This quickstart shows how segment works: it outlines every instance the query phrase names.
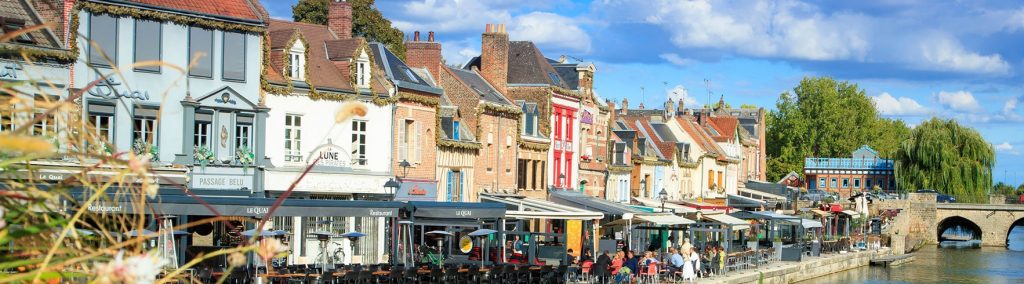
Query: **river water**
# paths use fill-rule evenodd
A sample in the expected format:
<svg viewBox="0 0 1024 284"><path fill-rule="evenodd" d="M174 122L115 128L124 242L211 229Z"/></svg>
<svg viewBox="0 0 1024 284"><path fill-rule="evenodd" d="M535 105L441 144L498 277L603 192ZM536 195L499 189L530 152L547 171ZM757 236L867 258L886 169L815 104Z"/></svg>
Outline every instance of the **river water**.
<svg viewBox="0 0 1024 284"><path fill-rule="evenodd" d="M978 249L943 249L932 246L928 246L915 253L915 260L897 267L889 268L868 266L807 281L806 283L1024 283L1024 226L1016 226L1009 236L1009 244L1008 248L994 247L985 247Z"/></svg>

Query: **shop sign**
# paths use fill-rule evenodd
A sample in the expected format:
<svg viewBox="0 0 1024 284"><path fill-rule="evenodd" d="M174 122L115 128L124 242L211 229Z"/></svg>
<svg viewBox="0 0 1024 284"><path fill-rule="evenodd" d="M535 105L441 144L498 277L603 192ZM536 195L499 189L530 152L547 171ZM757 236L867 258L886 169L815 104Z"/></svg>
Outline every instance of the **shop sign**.
<svg viewBox="0 0 1024 284"><path fill-rule="evenodd" d="M346 169L351 167L352 163L349 151L339 146L332 143L329 139L327 143L316 148L312 151L307 159L307 165L311 164L316 160L316 167L322 167L342 169Z"/></svg>
<svg viewBox="0 0 1024 284"><path fill-rule="evenodd" d="M143 100L149 100L150 96L147 91L130 90L121 86L122 84L113 77L109 77L99 83L87 91L92 96L105 99L116 99L123 98Z"/></svg>
<svg viewBox="0 0 1024 284"><path fill-rule="evenodd" d="M191 188L198 189L227 189L236 190L244 188L249 189L253 189L253 180L252 176L228 175L193 174L191 184Z"/></svg>
<svg viewBox="0 0 1024 284"><path fill-rule="evenodd" d="M20 71L24 69L19 64L13 63L5 63L0 70L0 79L18 79Z"/></svg>
<svg viewBox="0 0 1024 284"><path fill-rule="evenodd" d="M588 124L593 124L593 114L588 111L584 110L581 116L581 123Z"/></svg>
<svg viewBox="0 0 1024 284"><path fill-rule="evenodd" d="M425 182L403 181L395 196L395 200L406 201L435 201L437 198L437 187L435 182Z"/></svg>

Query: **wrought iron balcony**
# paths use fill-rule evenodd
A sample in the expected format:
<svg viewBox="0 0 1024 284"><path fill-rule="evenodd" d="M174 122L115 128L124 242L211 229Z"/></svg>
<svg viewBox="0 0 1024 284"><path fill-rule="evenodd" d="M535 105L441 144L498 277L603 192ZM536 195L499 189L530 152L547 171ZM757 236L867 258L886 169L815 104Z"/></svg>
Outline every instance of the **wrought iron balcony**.
<svg viewBox="0 0 1024 284"><path fill-rule="evenodd" d="M893 170L894 166L893 161L886 159L871 159L849 158L806 158L804 169L845 169L868 170Z"/></svg>

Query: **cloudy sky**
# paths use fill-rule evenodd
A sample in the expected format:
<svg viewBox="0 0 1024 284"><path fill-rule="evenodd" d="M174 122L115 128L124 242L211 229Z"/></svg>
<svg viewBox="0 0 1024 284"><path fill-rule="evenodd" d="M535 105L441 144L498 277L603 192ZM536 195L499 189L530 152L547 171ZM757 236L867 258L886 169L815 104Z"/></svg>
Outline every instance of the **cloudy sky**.
<svg viewBox="0 0 1024 284"><path fill-rule="evenodd" d="M734 106L744 103L773 108L779 93L793 88L804 76L828 76L857 83L875 99L880 113L915 124L933 116L953 118L978 129L998 152L995 180L1024 184L1024 55L1024 4L1016 1L924 1L908 0L852 1L647 1L492 0L488 1L432 0L397 1L377 0L377 6L394 25L409 35L414 31L435 31L447 62L460 64L480 52L480 35L487 23L505 23L512 40L533 40L550 59L563 55L597 64L596 89L600 96L618 101L627 97L633 105L641 101L657 107L669 96L680 97L689 104L703 104L722 95ZM293 0L263 1L273 17L290 19Z"/></svg>

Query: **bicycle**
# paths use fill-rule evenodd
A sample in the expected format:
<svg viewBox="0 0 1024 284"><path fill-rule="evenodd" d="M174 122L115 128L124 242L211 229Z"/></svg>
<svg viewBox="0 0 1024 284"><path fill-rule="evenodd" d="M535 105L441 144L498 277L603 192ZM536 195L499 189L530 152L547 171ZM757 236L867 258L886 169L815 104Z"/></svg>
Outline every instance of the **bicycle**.
<svg viewBox="0 0 1024 284"><path fill-rule="evenodd" d="M346 255L343 248L343 244L339 242L332 242L325 247L321 248L316 258L317 262L325 265L338 264L343 264ZM332 252L328 249L332 244L335 245L335 249ZM325 257L325 253L327 254Z"/></svg>

